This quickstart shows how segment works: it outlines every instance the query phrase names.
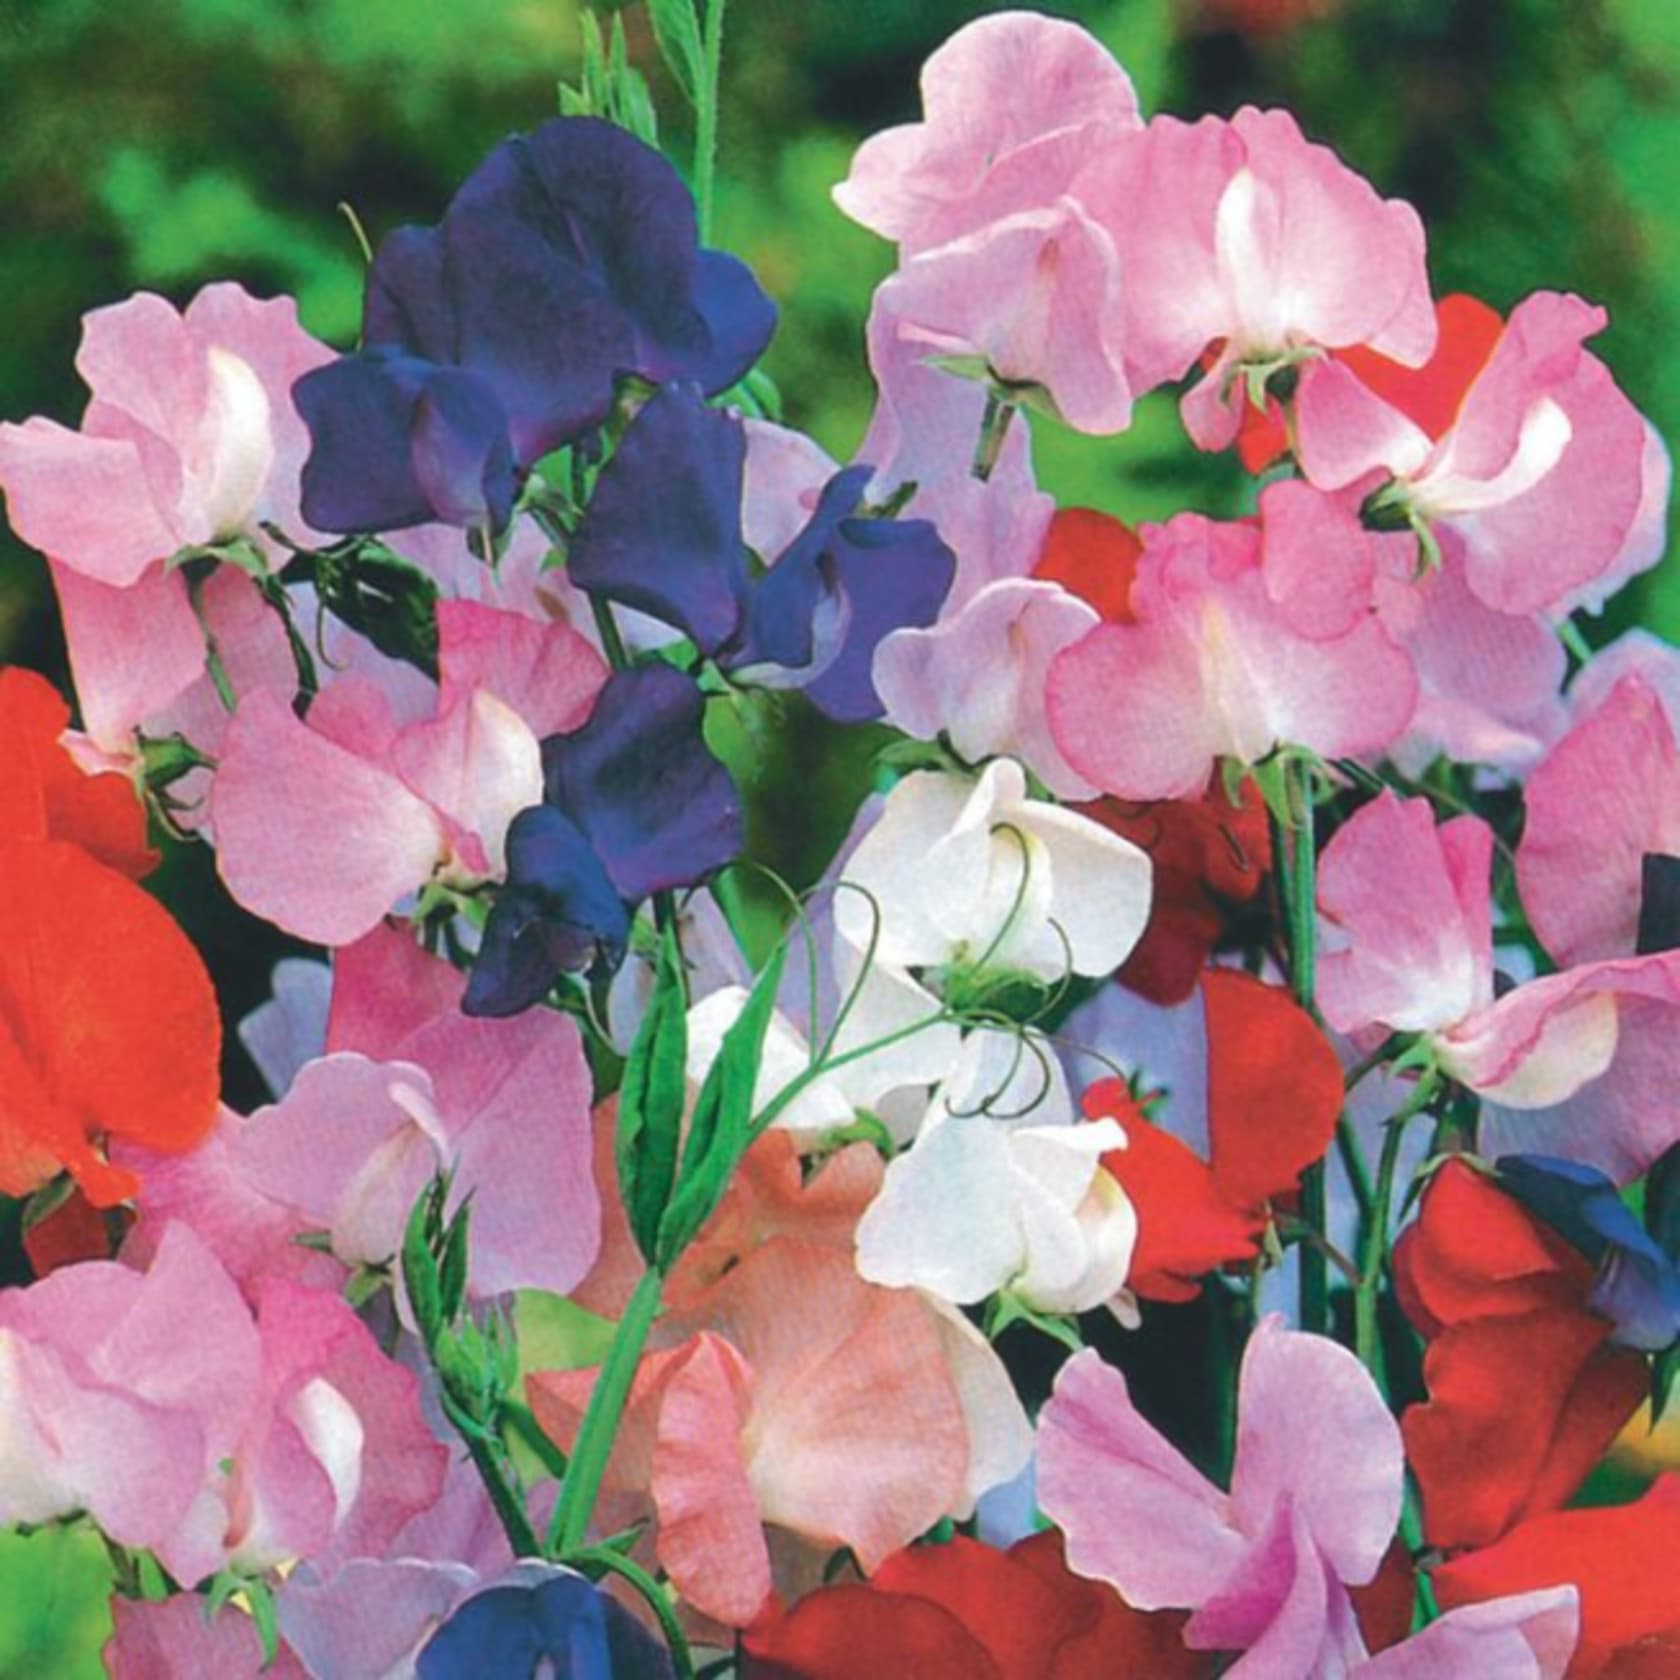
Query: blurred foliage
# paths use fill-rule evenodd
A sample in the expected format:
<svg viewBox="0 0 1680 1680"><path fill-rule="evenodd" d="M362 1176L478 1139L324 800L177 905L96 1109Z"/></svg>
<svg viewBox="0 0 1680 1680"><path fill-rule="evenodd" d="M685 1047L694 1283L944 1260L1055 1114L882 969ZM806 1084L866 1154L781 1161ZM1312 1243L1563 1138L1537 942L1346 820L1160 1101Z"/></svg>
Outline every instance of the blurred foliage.
<svg viewBox="0 0 1680 1680"><path fill-rule="evenodd" d="M146 287L182 302L213 277L296 294L309 328L346 346L356 334L362 258L344 204L376 240L402 221L434 219L458 182L497 139L554 113L559 82L578 78L578 0L127 0L0 0L1 224L0 419L43 413L73 424L85 397L72 369L82 312ZM1087 22L1129 67L1147 110L1227 113L1246 102L1291 106L1307 130L1425 215L1438 290L1470 289L1503 309L1540 286L1577 290L1608 307L1614 324L1597 346L1666 436L1680 438L1680 357L1669 353L1680 313L1680 4L1658 0L1078 0L1044 8ZM918 65L949 31L991 7L968 0L730 0L717 238L751 262L784 311L768 365L784 391L788 418L844 458L862 435L872 400L861 344L869 293L891 264L890 248L842 218L828 195L862 134L915 116ZM1035 420L1041 479L1060 498L1147 520L1190 506L1235 512L1243 484L1229 461L1197 457L1183 439L1170 394L1156 394L1123 439L1088 440ZM102 1558L85 1529L0 1540L0 1675L56 1677L95 1673L105 1626ZM259 999L284 941L225 904L203 848L174 848L155 884L209 958L231 1024ZM1143 1377L1149 1403L1215 1452L1227 1419L1208 1413L1207 1325L1190 1334L1117 1339L1109 1352ZM41 561L0 531L0 659L21 659L67 682ZM674 157L688 156L685 118L636 4L621 9L632 59L648 77ZM1680 584L1670 563L1618 604L1613 625L1638 617L1680 640ZM241 1107L262 1100L252 1069L230 1042L228 1099ZM816 837L788 830L786 867L804 875ZM564 1315L540 1335L567 1342L580 1327Z"/></svg>

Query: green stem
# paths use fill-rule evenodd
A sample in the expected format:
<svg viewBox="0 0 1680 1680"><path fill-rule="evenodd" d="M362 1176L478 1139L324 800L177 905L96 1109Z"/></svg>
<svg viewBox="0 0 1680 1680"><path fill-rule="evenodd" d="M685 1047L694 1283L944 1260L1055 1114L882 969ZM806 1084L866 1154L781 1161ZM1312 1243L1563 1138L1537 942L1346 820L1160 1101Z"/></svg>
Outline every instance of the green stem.
<svg viewBox="0 0 1680 1680"><path fill-rule="evenodd" d="M634 1587L646 1602L659 1622L670 1650L679 1680L693 1680L695 1668L687 1638L667 1595L653 1575L622 1553L605 1546L587 1548L572 1555L570 1562L585 1570L597 1569L619 1575Z"/></svg>
<svg viewBox="0 0 1680 1680"><path fill-rule="evenodd" d="M971 476L984 482L988 480L997 463L1010 425L1016 411L1015 405L1002 398L995 389L988 392L979 435L971 466Z"/></svg>
<svg viewBox="0 0 1680 1680"><path fill-rule="evenodd" d="M543 1549L523 1503L507 1480L490 1442L470 1429L456 1427L465 1442L475 1468L486 1489L516 1557L542 1558Z"/></svg>
<svg viewBox="0 0 1680 1680"><path fill-rule="evenodd" d="M703 81L697 92L694 179L699 237L702 244L709 244L713 218L721 73L722 38L725 0L707 0L702 28L702 42L704 58Z"/></svg>
<svg viewBox="0 0 1680 1680"><path fill-rule="evenodd" d="M579 1549L586 1538L601 1483L646 1341L658 1313L663 1279L658 1271L649 1269L635 1287L594 1384L549 1528L548 1555L564 1559Z"/></svg>
<svg viewBox="0 0 1680 1680"><path fill-rule="evenodd" d="M628 669L630 661L609 602L592 592L588 596L595 624L609 665L615 673Z"/></svg>
<svg viewBox="0 0 1680 1680"><path fill-rule="evenodd" d="M1288 825L1280 825L1287 860L1283 883L1288 932L1292 990L1298 1003L1310 1014L1315 1013L1316 929L1316 842L1313 811L1312 769L1308 762L1297 757L1283 767ZM1300 1317L1303 1330L1321 1334L1329 1331L1328 1274L1325 1254L1314 1244L1304 1244L1300 1251ZM1327 1204L1324 1162L1319 1160L1304 1170L1301 1180L1301 1212L1304 1223L1321 1235L1327 1227Z"/></svg>
<svg viewBox="0 0 1680 1680"><path fill-rule="evenodd" d="M1370 1218L1374 1197L1369 1167L1349 1116L1345 1111L1338 1120L1336 1140L1338 1151L1357 1203L1362 1229Z"/></svg>

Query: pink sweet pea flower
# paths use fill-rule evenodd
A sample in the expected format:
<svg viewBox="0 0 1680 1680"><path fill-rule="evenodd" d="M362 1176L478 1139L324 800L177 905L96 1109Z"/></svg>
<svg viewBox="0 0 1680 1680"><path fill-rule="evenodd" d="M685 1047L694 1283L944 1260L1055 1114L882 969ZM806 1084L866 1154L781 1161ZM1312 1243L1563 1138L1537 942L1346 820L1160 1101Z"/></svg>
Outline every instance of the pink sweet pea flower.
<svg viewBox="0 0 1680 1680"><path fill-rule="evenodd" d="M1380 1652L1351 1671L1354 1680L1440 1680L1447 1675L1477 1676L1479 1680L1565 1680L1579 1640L1580 1615L1579 1596L1574 1586L1562 1585L1483 1601L1454 1609L1409 1638Z"/></svg>
<svg viewBox="0 0 1680 1680"><path fill-rule="evenodd" d="M1524 1150L1562 1156L1598 1167L1622 1183L1638 1177L1680 1134L1669 1071L1680 1043L1680 952L1592 962L1528 982L1495 997L1489 876L1493 834L1478 818L1458 818L1436 829L1427 800L1403 801L1387 790L1340 828L1321 857L1318 902L1321 920L1320 1005L1327 1023L1342 1033L1401 1031L1425 1035L1441 1070L1482 1097L1479 1143L1487 1154Z"/></svg>
<svg viewBox="0 0 1680 1680"><path fill-rule="evenodd" d="M1244 108L1228 123L1210 117L1191 126L1165 116L1153 119L1142 134L1104 149L1069 190L1113 235L1124 273L1126 353L1134 394L1181 377L1210 349L1218 350L1210 369L1183 401L1184 422L1199 448L1223 449L1236 438L1247 402L1242 370L1283 366L1324 351L1365 344L1411 367L1426 360L1437 333L1425 269L1423 226L1409 204L1383 199L1328 149L1308 142L1288 113Z"/></svg>
<svg viewBox="0 0 1680 1680"><path fill-rule="evenodd" d="M1629 956L1635 953L1642 898L1642 864L1646 854L1680 855L1680 759L1672 721L1658 694L1639 675L1628 675L1554 747L1530 778L1525 792L1526 820L1517 855L1517 881L1535 933L1555 960L1564 965Z"/></svg>
<svg viewBox="0 0 1680 1680"><path fill-rule="evenodd" d="M371 1335L336 1293L273 1280L258 1292L255 1317L216 1258L187 1227L166 1230L147 1273L106 1261L70 1266L0 1302L0 1358L7 1370L14 1426L0 1460L0 1511L5 1522L42 1521L85 1508L114 1540L151 1549L174 1577L189 1586L226 1565L260 1572L300 1556L327 1559L379 1547L439 1493L446 1456L421 1419L416 1379L381 1355Z"/></svg>
<svg viewBox="0 0 1680 1680"><path fill-rule="evenodd" d="M1065 1533L1069 1566L1077 1573L1109 1582L1134 1609L1191 1609L1184 1637L1190 1648L1246 1653L1228 1672L1245 1680L1293 1680L1342 1672L1366 1656L1347 1588L1371 1582L1399 1523L1404 1458L1399 1430L1370 1377L1351 1354L1326 1338L1289 1331L1275 1314L1260 1324L1245 1349L1239 1381L1237 1455L1229 1494L1209 1482L1134 1408L1124 1377L1087 1349L1064 1365L1038 1425L1038 1493L1041 1506Z"/></svg>
<svg viewBox="0 0 1680 1680"><path fill-rule="evenodd" d="M1656 563L1663 549L1671 467L1663 445L1583 342L1606 326L1606 313L1571 295L1541 292L1518 304L1484 360L1458 359L1449 370L1457 399L1443 414L1420 408L1410 387L1445 379L1427 367L1414 377L1386 368L1378 358L1320 360L1303 370L1296 406L1300 462L1310 481L1328 489L1377 488L1384 504L1459 538L1466 578L1477 597L1498 612L1561 614L1580 604L1595 607L1630 577ZM1459 337L1482 329L1463 307L1452 316L1442 307L1442 329Z"/></svg>
<svg viewBox="0 0 1680 1680"><path fill-rule="evenodd" d="M576 1023L549 1010L495 1021L460 1014L463 975L394 927L384 926L339 953L325 1054L304 1064L278 1102L245 1118L225 1111L207 1144L178 1162L126 1150L121 1159L149 1175L125 1258L145 1255L170 1220L187 1222L249 1292L276 1275L336 1284L347 1267L385 1265L398 1253L411 1207L437 1172L453 1167L456 1199L472 1196L469 1296L484 1299L527 1287L568 1295L595 1263L602 1213L591 1171L590 1076ZM305 1231L329 1235L331 1255L316 1253L295 1241Z"/></svg>
<svg viewBox="0 0 1680 1680"><path fill-rule="evenodd" d="M1191 513L1143 530L1143 549L1130 601L1135 623L1103 623L1058 656L1050 668L1046 703L1052 736L1072 769L1105 792L1140 801L1201 794L1219 758L1254 764L1284 743L1305 746L1327 757L1381 753L1408 726L1419 694L1413 663L1368 609L1386 541L1363 532L1348 507L1299 485L1276 484L1265 494L1261 523L1218 523Z"/></svg>
<svg viewBox="0 0 1680 1680"><path fill-rule="evenodd" d="M244 536L266 545L259 523L273 521L293 535L308 536L298 517L298 480L309 439L289 394L296 379L331 359L331 352L301 329L289 297L259 302L233 283L207 285L183 313L149 292L86 315L77 367L93 393L78 433L39 417L0 426L0 482L6 489L12 525L22 539L87 579L126 589L179 550Z"/></svg>
<svg viewBox="0 0 1680 1680"><path fill-rule="evenodd" d="M982 589L964 607L929 628L893 631L877 649L873 678L890 722L917 738L933 741L945 733L960 756L972 763L999 755L1022 760L1058 798L1088 799L1096 790L1066 764L1050 732L1043 696L1053 658L1099 623L1096 611L1057 584L1022 578L1001 580Z"/></svg>
<svg viewBox="0 0 1680 1680"><path fill-rule="evenodd" d="M1097 146L1141 127L1134 88L1124 71L1085 28L1025 11L1008 11L975 21L955 33L926 60L921 75L924 120L878 133L859 147L847 179L833 190L836 201L850 217L900 245L907 256L945 243L1015 210L1040 207L1054 201Z"/></svg>
<svg viewBox="0 0 1680 1680"><path fill-rule="evenodd" d="M604 662L574 629L466 602L447 602L438 608L441 681L434 717L400 726L383 691L364 678L349 675L327 685L301 721L282 690L262 689L246 698L230 723L209 799L219 871L230 892L245 907L304 939L338 947L364 936L402 898L442 871L468 881L499 875L506 829L517 812L542 800L539 738L583 723L605 678Z"/></svg>

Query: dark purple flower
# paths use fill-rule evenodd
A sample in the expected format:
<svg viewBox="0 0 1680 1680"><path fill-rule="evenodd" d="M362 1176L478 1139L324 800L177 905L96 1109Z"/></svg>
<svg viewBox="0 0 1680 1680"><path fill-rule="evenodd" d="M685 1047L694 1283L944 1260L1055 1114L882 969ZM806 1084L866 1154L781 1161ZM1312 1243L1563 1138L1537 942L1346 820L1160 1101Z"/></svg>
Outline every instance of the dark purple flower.
<svg viewBox="0 0 1680 1680"><path fill-rule="evenodd" d="M1599 1269L1588 1305L1617 1326L1612 1340L1623 1346L1656 1353L1680 1338L1680 1270L1622 1200L1613 1181L1595 1169L1572 1161L1537 1155L1509 1155L1497 1160L1498 1184Z"/></svg>
<svg viewBox="0 0 1680 1680"><path fill-rule="evenodd" d="M674 1680L674 1667L668 1653L634 1617L581 1574L559 1566L527 1562L515 1566L502 1581L466 1599L435 1632L416 1658L417 1680L533 1680L541 1674L574 1680Z"/></svg>
<svg viewBox="0 0 1680 1680"><path fill-rule="evenodd" d="M714 655L738 636L748 587L747 559L740 518L746 435L738 418L707 405L693 385L666 385L646 402L600 475L567 555L567 575L574 584L685 630L704 654Z"/></svg>
<svg viewBox="0 0 1680 1680"><path fill-rule="evenodd" d="M610 677L582 729L544 741L545 800L517 816L509 827L507 879L491 912L462 1006L467 1014L499 1016L516 1013L540 1001L561 971L611 971L625 955L632 907L654 892L696 884L734 858L742 846L742 814L734 783L703 741L704 699L693 680L669 665L657 662Z"/></svg>
<svg viewBox="0 0 1680 1680"><path fill-rule="evenodd" d="M741 517L745 448L740 420L708 407L697 388L673 384L649 399L601 474L568 556L569 577L580 587L660 619L683 632L724 669L765 686L802 688L821 711L842 723L877 718L884 710L871 682L875 649L891 630L933 623L954 579L955 559L928 521L867 518L857 513L872 469L848 467L829 480L807 525L760 578L748 577Z"/></svg>
<svg viewBox="0 0 1680 1680"><path fill-rule="evenodd" d="M302 513L310 527L327 531L392 530L436 520L463 527L505 526L517 488L505 416L493 393L474 375L394 351L374 351L336 361L303 377L294 387L294 401L311 434L312 450L302 473Z"/></svg>

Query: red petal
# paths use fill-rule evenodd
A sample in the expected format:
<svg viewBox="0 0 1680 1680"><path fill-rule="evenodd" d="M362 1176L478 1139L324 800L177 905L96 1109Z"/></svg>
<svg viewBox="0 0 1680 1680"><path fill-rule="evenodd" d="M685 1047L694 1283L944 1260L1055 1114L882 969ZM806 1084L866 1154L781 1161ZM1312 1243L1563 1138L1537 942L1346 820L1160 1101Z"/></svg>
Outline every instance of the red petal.
<svg viewBox="0 0 1680 1680"><path fill-rule="evenodd" d="M1365 385L1420 426L1432 438L1439 439L1453 423L1466 393L1487 363L1505 326L1498 312L1471 296L1453 293L1437 303L1439 337L1434 355L1419 369L1408 368L1361 346L1338 352L1338 356Z"/></svg>
<svg viewBox="0 0 1680 1680"><path fill-rule="evenodd" d="M1221 1193L1237 1209L1260 1210L1272 1199L1295 1189L1302 1169L1323 1157L1334 1137L1344 1095L1342 1068L1323 1032L1286 992L1235 970L1210 969L1203 978L1209 1060L1208 1096L1211 1167Z"/></svg>
<svg viewBox="0 0 1680 1680"><path fill-rule="evenodd" d="M744 1639L743 1680L857 1680L858 1675L915 1675L920 1680L1010 1680L954 1614L929 1600L880 1592L870 1586L846 1584L813 1592L788 1612L749 1628Z"/></svg>
<svg viewBox="0 0 1680 1680"><path fill-rule="evenodd" d="M1125 624L1134 622L1129 600L1142 545L1134 532L1114 517L1088 508L1069 508L1056 511L1032 576L1057 583L1092 606L1104 620Z"/></svg>
<svg viewBox="0 0 1680 1680"><path fill-rule="evenodd" d="M53 1212L30 1227L23 1237L23 1246L36 1277L44 1277L60 1267L92 1259L109 1260L113 1247L113 1232L107 1218L118 1218L96 1208L77 1189Z"/></svg>
<svg viewBox="0 0 1680 1680"><path fill-rule="evenodd" d="M213 987L197 953L165 911L139 887L72 844L22 841L0 847L0 989L0 1086L8 1099L0 1121L0 1191L23 1195L44 1182L43 1159L68 1166L96 1207L110 1205L135 1189L133 1177L106 1164L93 1148L107 1136L121 1136L162 1152L190 1149L214 1122L219 1086L220 1025Z"/></svg>
<svg viewBox="0 0 1680 1680"><path fill-rule="evenodd" d="M85 775L60 743L70 721L70 710L54 688L38 674L20 667L0 668L0 841L53 839L74 842L114 869L139 879L158 863L158 854L147 845L146 815L133 783L119 773Z"/></svg>
<svg viewBox="0 0 1680 1680"><path fill-rule="evenodd" d="M1680 1553L1680 1475L1662 1476L1638 1502L1623 1506L1558 1512L1524 1523L1493 1546L1453 1559L1433 1572L1436 1589L1444 1609L1556 1585L1575 1584L1580 1592L1582 1620L1580 1644L1568 1671L1571 1680L1617 1680L1675 1674L1674 1658L1680 1654L1680 1591L1676 1587L1674 1560Z"/></svg>

